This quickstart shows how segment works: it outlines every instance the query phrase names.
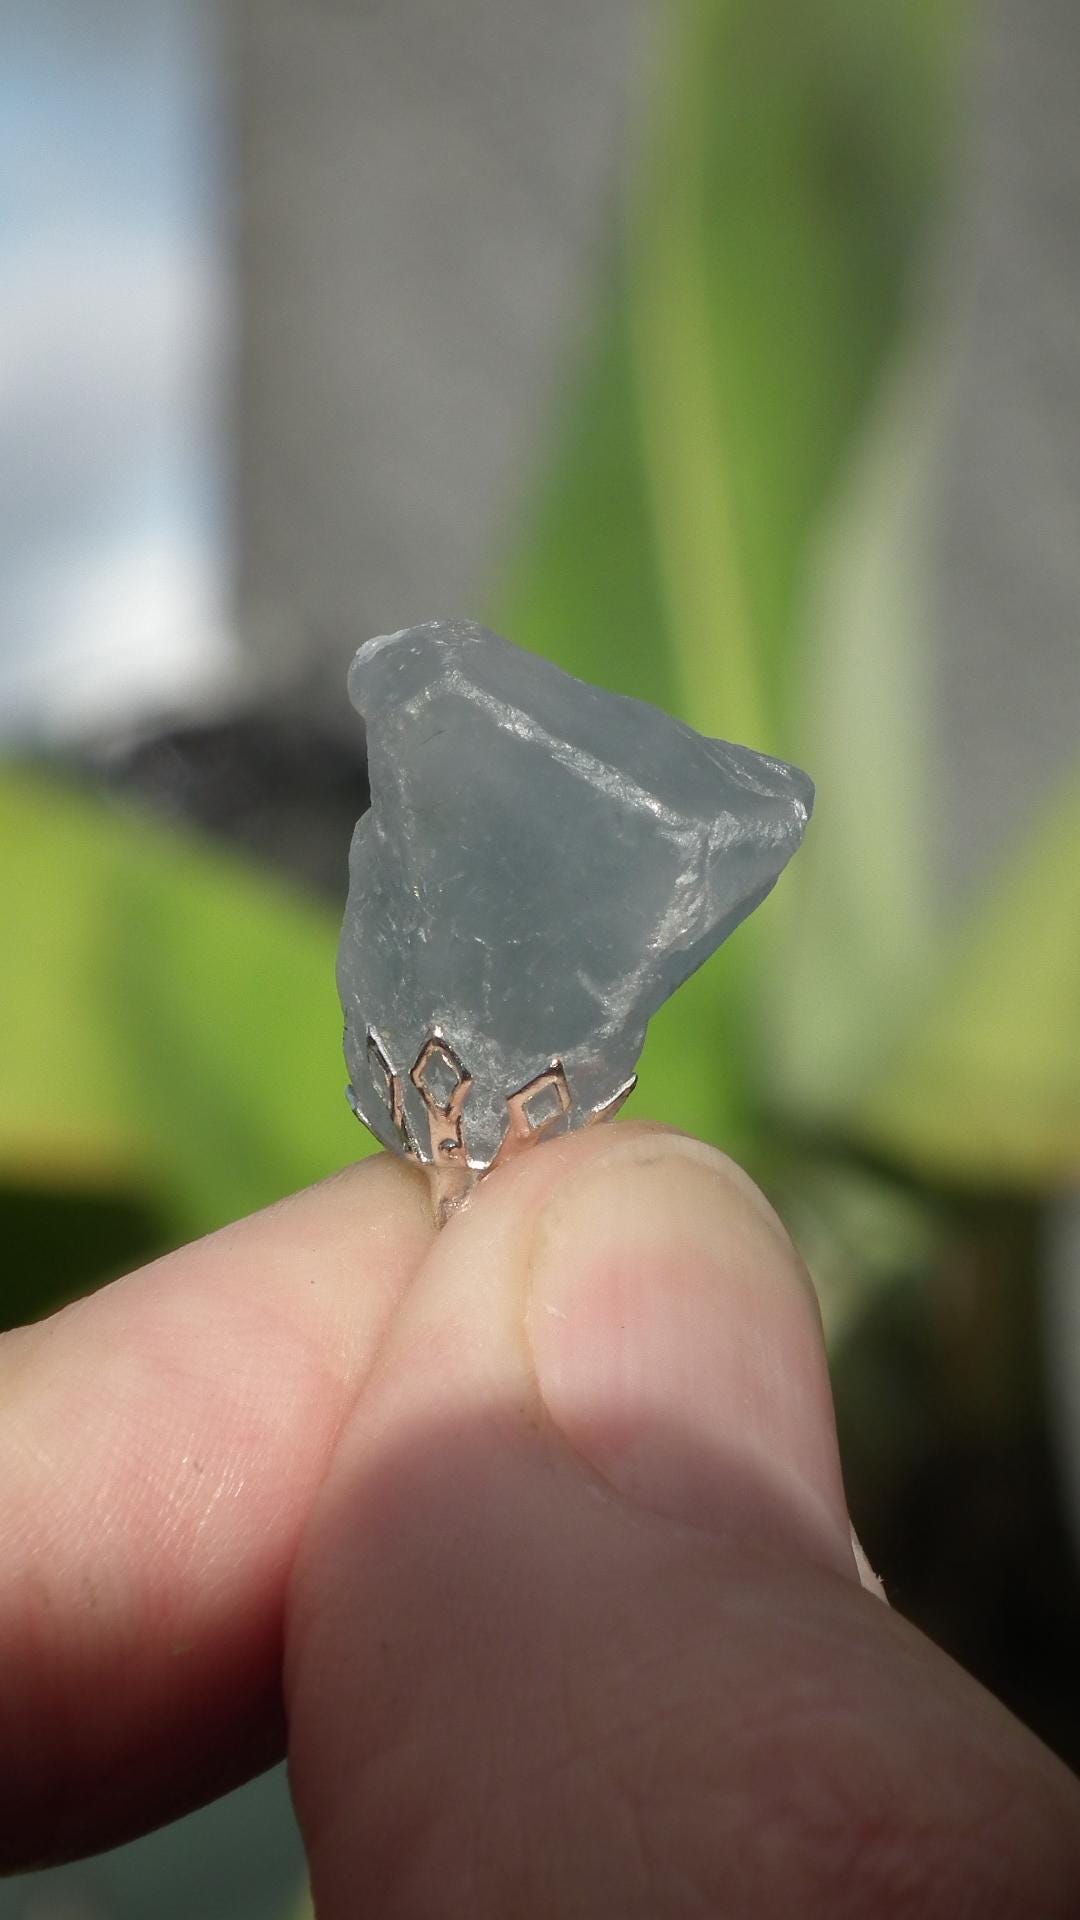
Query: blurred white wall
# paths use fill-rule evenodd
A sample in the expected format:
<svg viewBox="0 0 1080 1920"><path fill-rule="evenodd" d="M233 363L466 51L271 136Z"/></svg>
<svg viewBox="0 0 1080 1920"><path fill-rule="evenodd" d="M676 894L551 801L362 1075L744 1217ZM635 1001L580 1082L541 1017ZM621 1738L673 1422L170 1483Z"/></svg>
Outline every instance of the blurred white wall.
<svg viewBox="0 0 1080 1920"><path fill-rule="evenodd" d="M223 42L213 0L0 0L0 178L4 205L0 240L0 737L44 737L121 722L147 709L190 702L228 660L225 489L227 458L222 385L226 272Z"/></svg>
<svg viewBox="0 0 1080 1920"><path fill-rule="evenodd" d="M325 713L343 713L343 664L363 637L432 616L482 613L495 559L538 469L581 325L591 314L614 240L619 181L649 20L664 23L652 0L354 0L235 0L241 144L239 238L243 285L239 477L242 638L262 658L326 676Z"/></svg>
<svg viewBox="0 0 1080 1920"><path fill-rule="evenodd" d="M958 157L956 191L942 248L945 308L940 414L944 455L930 491L937 536L933 561L939 586L940 670L937 691L946 804L939 825L944 882L957 890L974 886L1075 765L1080 725L1080 140L1077 133L1077 98L1080 87L1080 9L1073 0L985 0L970 69L968 122Z"/></svg>

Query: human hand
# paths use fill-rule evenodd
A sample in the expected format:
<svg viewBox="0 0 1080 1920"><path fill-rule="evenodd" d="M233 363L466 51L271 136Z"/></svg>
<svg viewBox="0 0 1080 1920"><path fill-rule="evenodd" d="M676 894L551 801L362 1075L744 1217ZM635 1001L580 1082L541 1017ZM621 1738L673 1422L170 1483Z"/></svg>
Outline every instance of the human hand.
<svg viewBox="0 0 1080 1920"><path fill-rule="evenodd" d="M11 1870L113 1843L240 1782L287 1747L320 1920L452 1918L755 1916L1053 1920L1080 1912L1080 1787L998 1704L860 1583L844 1502L816 1304L790 1243L761 1196L729 1161L679 1136L624 1125L545 1145L484 1184L471 1207L433 1238L422 1182L397 1162L373 1160L0 1341L0 1862Z"/></svg>

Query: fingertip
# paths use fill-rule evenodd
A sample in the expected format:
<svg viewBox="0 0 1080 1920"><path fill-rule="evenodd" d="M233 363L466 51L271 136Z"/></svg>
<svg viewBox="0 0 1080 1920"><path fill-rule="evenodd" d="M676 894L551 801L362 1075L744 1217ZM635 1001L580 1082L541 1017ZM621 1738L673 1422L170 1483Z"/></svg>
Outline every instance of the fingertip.
<svg viewBox="0 0 1080 1920"><path fill-rule="evenodd" d="M775 1211L742 1169L711 1147L676 1134L646 1133L612 1142L607 1152L566 1179L547 1197L537 1219L530 1254L528 1329L545 1410L573 1448L622 1494L670 1518L744 1540L787 1541L855 1577L817 1302L805 1268Z"/></svg>
<svg viewBox="0 0 1080 1920"><path fill-rule="evenodd" d="M738 1165L710 1146L668 1129L622 1124L543 1145L491 1176L428 1247L361 1424L369 1441L378 1426L382 1444L494 1414L502 1431L538 1432L622 1497L667 1518L742 1541L810 1555L854 1581L857 1577L843 1487L820 1315L806 1267L769 1201Z"/></svg>

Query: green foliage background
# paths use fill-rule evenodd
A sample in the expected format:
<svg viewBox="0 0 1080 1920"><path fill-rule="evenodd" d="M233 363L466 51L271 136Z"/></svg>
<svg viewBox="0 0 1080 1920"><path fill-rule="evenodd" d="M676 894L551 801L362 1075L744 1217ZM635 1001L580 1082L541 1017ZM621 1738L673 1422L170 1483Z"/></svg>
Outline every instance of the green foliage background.
<svg viewBox="0 0 1080 1920"><path fill-rule="evenodd" d="M865 1483L883 1500L903 1457L925 1446L927 1410L906 1398L896 1327L911 1329L957 1235L1000 1244L1003 1194L1019 1227L1012 1277L1030 1281L1028 1221L1080 1163L1080 772L1075 771L974 894L944 908L933 889L932 630L878 505L876 471L902 467L920 427L918 288L949 162L956 68L967 22L961 1L681 0L672 4L591 337L546 452L521 536L484 611L505 631L583 677L656 702L700 728L802 761L818 780L819 803L805 849L768 904L653 1022L635 1108L690 1128L740 1154L783 1198L820 1279L837 1352L851 1352L849 1406L872 1393L894 1436ZM209 1229L369 1149L345 1109L334 976L335 919L244 863L31 770L12 767L0 779L0 897L9 904L0 955L0 1200L6 1320L25 1318L152 1250ZM1002 1315L998 1290L986 1391L955 1395L963 1420L985 1425L1016 1404L1015 1305ZM900 1298L891 1358L858 1342L884 1301Z"/></svg>
<svg viewBox="0 0 1080 1920"><path fill-rule="evenodd" d="M801 760L818 780L819 803L805 849L769 903L653 1022L636 1107L725 1144L787 1194L819 1256L824 1289L842 1269L834 1200L842 1188L862 1219L878 1202L900 1266L908 1261L912 1207L853 1169L882 1157L928 1187L1054 1189L1080 1158L1079 871L1069 856L1080 820L1080 774L1072 777L973 897L948 914L933 901L932 633L877 508L868 441L888 471L902 466L918 428L918 292L948 170L956 72L967 20L959 0L902 0L887 10L852 0L681 0L666 15L590 340L544 454L520 537L485 610L506 632L581 676L657 702L703 729ZM9 909L0 967L7 1021L0 1051L0 1196L7 1254L2 1313L11 1322L153 1250L212 1227L369 1149L344 1109L333 969L336 919L250 865L34 770L11 766L0 780L0 885ZM821 591L816 557L831 527L831 587ZM892 425L874 430L901 368Z"/></svg>

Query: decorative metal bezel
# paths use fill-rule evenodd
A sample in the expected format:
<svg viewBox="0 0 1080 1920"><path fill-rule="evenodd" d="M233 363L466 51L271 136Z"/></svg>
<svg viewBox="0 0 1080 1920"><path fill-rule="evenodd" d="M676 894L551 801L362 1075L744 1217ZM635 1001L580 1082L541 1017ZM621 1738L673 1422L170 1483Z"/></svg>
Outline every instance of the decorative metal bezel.
<svg viewBox="0 0 1080 1920"><path fill-rule="evenodd" d="M525 1083L505 1094L507 1127L500 1146L489 1166L469 1162L465 1132L465 1107L475 1081L467 1065L440 1026L433 1025L406 1074L395 1068L384 1040L373 1026L366 1030L366 1051L374 1080L383 1082L390 1122L404 1155L426 1166L434 1178L436 1220L440 1224L459 1207L480 1178L544 1138L574 1113L574 1100L564 1063L557 1056ZM638 1084L634 1073L608 1099L585 1114L576 1124L587 1127L614 1116ZM424 1106L428 1124L429 1151L425 1154L412 1133L405 1099L406 1080L414 1087ZM435 1062L440 1060L455 1078L449 1094L442 1099L428 1077ZM365 1119L353 1088L348 1089L351 1104L359 1119ZM549 1095L539 1116L535 1109Z"/></svg>

